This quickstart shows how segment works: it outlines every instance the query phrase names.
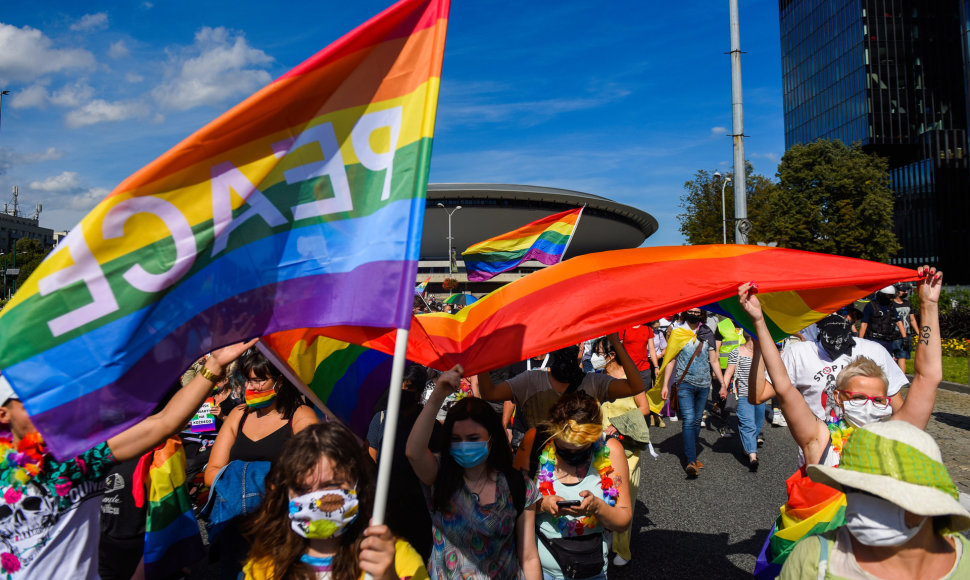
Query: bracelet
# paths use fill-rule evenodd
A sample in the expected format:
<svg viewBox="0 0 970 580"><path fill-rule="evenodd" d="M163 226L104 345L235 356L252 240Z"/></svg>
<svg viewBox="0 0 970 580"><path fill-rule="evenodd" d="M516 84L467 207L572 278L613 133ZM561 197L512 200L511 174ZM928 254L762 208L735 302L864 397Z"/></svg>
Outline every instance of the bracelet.
<svg viewBox="0 0 970 580"><path fill-rule="evenodd" d="M214 383L218 383L220 381L224 378L224 374L215 374L209 370L203 365L198 372L202 377Z"/></svg>

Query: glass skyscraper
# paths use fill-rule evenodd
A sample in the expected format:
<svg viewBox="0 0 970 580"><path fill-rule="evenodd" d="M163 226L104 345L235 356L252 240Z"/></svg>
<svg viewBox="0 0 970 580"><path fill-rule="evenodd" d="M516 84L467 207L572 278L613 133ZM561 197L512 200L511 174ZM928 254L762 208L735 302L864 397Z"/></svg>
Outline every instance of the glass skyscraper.
<svg viewBox="0 0 970 580"><path fill-rule="evenodd" d="M892 185L896 195L894 228L903 250L891 262L910 268L927 262L945 269L948 282L970 283L970 167L968 163L967 133L970 114L970 0L779 0L786 148L820 139L838 139L848 144L858 143L889 160Z"/></svg>

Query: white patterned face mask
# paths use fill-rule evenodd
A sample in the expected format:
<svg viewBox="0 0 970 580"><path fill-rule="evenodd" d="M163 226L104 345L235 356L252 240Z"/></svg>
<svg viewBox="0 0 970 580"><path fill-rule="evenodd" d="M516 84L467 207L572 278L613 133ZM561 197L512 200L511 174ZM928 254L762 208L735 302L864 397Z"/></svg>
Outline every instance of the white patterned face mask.
<svg viewBox="0 0 970 580"><path fill-rule="evenodd" d="M312 492L292 498L289 503L289 515L292 530L307 539L325 539L340 536L357 517L359 503L356 490L327 489Z"/></svg>

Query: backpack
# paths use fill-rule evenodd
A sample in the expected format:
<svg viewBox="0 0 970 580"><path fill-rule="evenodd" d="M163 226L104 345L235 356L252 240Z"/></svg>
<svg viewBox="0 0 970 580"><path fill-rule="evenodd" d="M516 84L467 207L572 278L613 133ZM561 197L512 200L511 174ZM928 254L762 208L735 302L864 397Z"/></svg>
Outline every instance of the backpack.
<svg viewBox="0 0 970 580"><path fill-rule="evenodd" d="M889 312L894 312L877 305L873 305L873 313L869 322L867 336L884 341L890 341L895 338L898 331L896 324L896 318Z"/></svg>

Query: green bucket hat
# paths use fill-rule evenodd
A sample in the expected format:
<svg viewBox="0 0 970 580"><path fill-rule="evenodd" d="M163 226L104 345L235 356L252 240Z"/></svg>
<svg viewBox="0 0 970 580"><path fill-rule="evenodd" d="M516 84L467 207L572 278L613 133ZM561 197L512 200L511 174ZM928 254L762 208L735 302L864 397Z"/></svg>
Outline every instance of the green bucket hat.
<svg viewBox="0 0 970 580"><path fill-rule="evenodd" d="M618 430L625 438L629 438L639 443L646 444L650 442L649 429L645 419L640 409L634 408L621 415L609 418L610 424Z"/></svg>
<svg viewBox="0 0 970 580"><path fill-rule="evenodd" d="M845 444L837 468L815 465L807 466L808 475L812 480L842 491L846 488L857 489L882 498L916 515L949 517L949 522L944 528L954 532L970 528L970 513L959 502L959 492L943 463L939 447L932 437L924 431L904 421L894 420L867 425L854 431Z"/></svg>

